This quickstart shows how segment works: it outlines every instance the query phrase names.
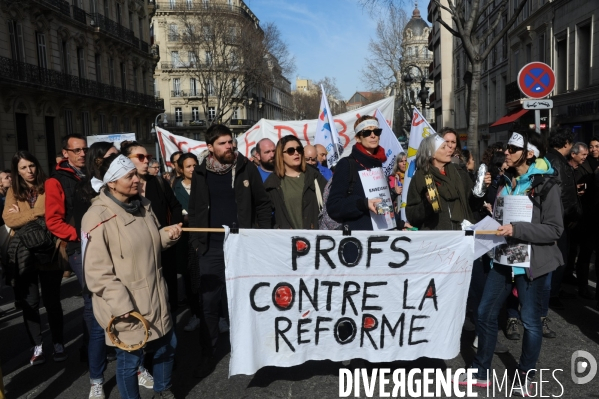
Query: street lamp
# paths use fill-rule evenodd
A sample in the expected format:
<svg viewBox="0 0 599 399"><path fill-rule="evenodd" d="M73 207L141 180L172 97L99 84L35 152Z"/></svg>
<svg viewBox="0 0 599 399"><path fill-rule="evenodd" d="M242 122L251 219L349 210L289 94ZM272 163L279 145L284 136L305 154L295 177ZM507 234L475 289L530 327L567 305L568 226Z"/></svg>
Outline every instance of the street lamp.
<svg viewBox="0 0 599 399"><path fill-rule="evenodd" d="M408 70L404 76L403 81L405 82L407 91L412 92L408 88L415 80L415 78L411 76L410 72L412 68L416 68L419 72L421 77L420 84L421 88L417 95L420 100L423 114L426 104L427 100L429 97L429 88L426 87L426 78L421 68L413 64L411 64L404 67ZM411 99L415 102L413 98Z"/></svg>
<svg viewBox="0 0 599 399"><path fill-rule="evenodd" d="M162 118L163 120L163 124L162 122L163 127L168 125L167 114L165 113L161 113L156 116L155 121L150 132L150 134L154 140L155 142L155 148L156 158L159 162L160 160L160 154L156 128L158 125L158 119ZM165 164L163 159L163 163Z"/></svg>

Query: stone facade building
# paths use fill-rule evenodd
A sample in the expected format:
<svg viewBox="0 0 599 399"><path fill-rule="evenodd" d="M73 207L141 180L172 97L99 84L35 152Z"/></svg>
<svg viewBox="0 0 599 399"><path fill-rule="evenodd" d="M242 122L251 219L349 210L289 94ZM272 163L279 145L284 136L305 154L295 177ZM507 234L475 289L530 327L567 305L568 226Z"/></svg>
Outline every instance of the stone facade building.
<svg viewBox="0 0 599 399"><path fill-rule="evenodd" d="M47 172L54 166L56 154L61 150L59 138L70 133L89 135L117 132L136 132L138 140L147 143L151 149L149 133L153 119L163 108L162 102L154 98L152 90L152 74L156 59L150 52L149 20L153 6L141 0L0 0L0 164L4 168L9 167L12 156L18 150L27 150L34 154Z"/></svg>

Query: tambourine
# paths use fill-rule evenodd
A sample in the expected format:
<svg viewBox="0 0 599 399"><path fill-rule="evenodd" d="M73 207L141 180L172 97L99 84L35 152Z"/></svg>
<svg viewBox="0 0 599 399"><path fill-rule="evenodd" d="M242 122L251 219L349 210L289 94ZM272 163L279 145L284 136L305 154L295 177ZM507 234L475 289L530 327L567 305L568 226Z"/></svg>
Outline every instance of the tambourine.
<svg viewBox="0 0 599 399"><path fill-rule="evenodd" d="M439 213L440 211L439 196L437 188L432 175L428 174L424 176L426 187L432 207L435 213Z"/></svg>
<svg viewBox="0 0 599 399"><path fill-rule="evenodd" d="M145 334L144 340L138 343L134 344L127 344L121 341L115 334L114 325L116 320L121 318L119 317L112 317L109 322L106 331L108 337L113 344L120 349L127 351L134 351L143 348L146 344L151 334L150 328L150 324L148 322L140 313L134 311L129 313L130 316L138 319L142 324L144 326Z"/></svg>

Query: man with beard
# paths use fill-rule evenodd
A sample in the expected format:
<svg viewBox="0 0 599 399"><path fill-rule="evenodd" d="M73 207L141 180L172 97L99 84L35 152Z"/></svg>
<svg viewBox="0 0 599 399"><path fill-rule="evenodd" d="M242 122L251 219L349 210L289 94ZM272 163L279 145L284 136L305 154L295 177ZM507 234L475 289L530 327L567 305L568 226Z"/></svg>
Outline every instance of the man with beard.
<svg viewBox="0 0 599 399"><path fill-rule="evenodd" d="M267 179L274 170L275 144L269 138L264 138L257 143L255 148L256 152L255 157L258 163L258 170L263 182Z"/></svg>
<svg viewBox="0 0 599 399"><path fill-rule="evenodd" d="M220 228L224 225L231 227L235 225L240 228L269 228L271 224L271 203L262 183L262 179L255 165L242 155L233 150L233 138L229 128L221 124L216 124L209 128L206 135L208 150L199 155L198 164L193 172L189 202L189 227L212 228ZM219 333L219 316L228 317L228 311L225 278L225 267L223 247L225 233L190 233L190 245L197 252L198 261L196 265L190 268L192 290L200 293L202 306L200 318L200 342L202 353L200 364L194 371L195 378L202 378L210 374L216 365L214 354L217 346Z"/></svg>

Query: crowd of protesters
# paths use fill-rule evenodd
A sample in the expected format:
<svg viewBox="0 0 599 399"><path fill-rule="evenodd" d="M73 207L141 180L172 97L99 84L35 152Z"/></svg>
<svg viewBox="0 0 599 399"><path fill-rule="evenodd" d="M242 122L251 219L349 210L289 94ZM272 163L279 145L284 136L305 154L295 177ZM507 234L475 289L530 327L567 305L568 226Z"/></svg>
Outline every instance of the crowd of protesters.
<svg viewBox="0 0 599 399"><path fill-rule="evenodd" d="M64 270L73 271L81 285L84 304L80 360L89 363L90 398L104 398L103 383L107 361L117 359L117 385L123 398L139 398L139 386L153 389L160 398L173 398L171 379L177 342L174 320L183 295L191 315L183 331L199 331L201 357L193 376L202 378L210 374L218 362L214 355L229 318L225 285L224 232L182 232L182 227L200 228L321 229L348 227L353 230L375 230L371 218L381 200L367 198L358 172L381 167L387 160L386 150L380 146L381 129L375 117L361 116L354 125L356 145L331 169L326 166L327 152L322 145L306 146L294 135L283 136L277 143L264 138L250 152L250 160L237 152L235 139L226 125L212 125L207 132L207 150L198 155L176 152L170 156L171 175L159 174L160 164L137 142L122 142L119 150L111 143L97 142L88 148L85 137L73 133L62 140L62 154L48 179L35 156L26 151L18 151L12 159L11 170L0 172L0 191L3 223L12 230L2 261L5 281L14 289L16 305L23 311L23 324L32 347L30 363L37 366L46 362L40 315L40 298L45 303L52 340L52 359L57 362L66 360L60 292ZM507 312L506 338L521 340L519 325L523 327L522 349L515 386L522 395L532 382L543 339L556 337L547 317L549 306L562 310L568 294L560 286L575 283L582 299L599 301L596 289L593 295L588 284L591 259L599 237L594 229L599 201L599 138L588 143L575 142L571 131L561 128L551 131L546 142L534 131L513 132L507 144L495 143L486 150L481 160L489 172L478 177L471 152L461 146L455 130L446 128L423 139L415 158L416 169L406 189L407 155L398 153L388 182L398 229L459 230L490 215L500 223L497 234L507 237L509 243L525 243L531 246L529 269L501 264L498 256L486 255L475 261L469 290L467 322L474 324L476 354L471 366L478 369L476 386L489 386L485 371L490 369L493 354L508 351L497 342L501 309ZM533 205L532 221L503 224L501 205L507 196L528 196ZM123 350L105 329L112 323L123 342L143 342L145 329L133 316L138 313L143 316L151 333L144 349ZM484 187L482 197L473 190L477 178ZM178 275L182 276L184 292L179 292ZM409 223L400 217L403 205ZM407 188L407 202L402 204L402 196Z"/></svg>

